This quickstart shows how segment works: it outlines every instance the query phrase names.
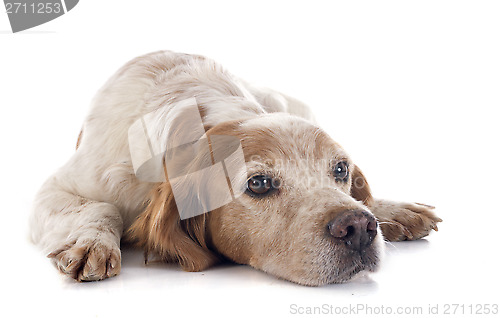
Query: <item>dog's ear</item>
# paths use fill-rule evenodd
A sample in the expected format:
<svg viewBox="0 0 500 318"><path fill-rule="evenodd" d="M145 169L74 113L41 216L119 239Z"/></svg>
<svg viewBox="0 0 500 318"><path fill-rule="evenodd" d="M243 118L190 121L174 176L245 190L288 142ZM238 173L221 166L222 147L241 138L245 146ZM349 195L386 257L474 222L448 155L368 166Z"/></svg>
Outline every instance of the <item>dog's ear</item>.
<svg viewBox="0 0 500 318"><path fill-rule="evenodd" d="M170 184L167 182L162 182L157 184L152 190L146 203L147 205L143 212L126 233L126 239L133 242L144 249L145 253L146 261L149 254L156 256L167 262L177 261L185 271L201 271L213 265L218 261L218 257L211 251L207 245L206 225L208 214L199 215L182 221L179 215Z"/></svg>
<svg viewBox="0 0 500 318"><path fill-rule="evenodd" d="M373 198L371 194L371 191L366 178L358 166L354 165L354 168L352 172L351 196L355 199L362 202L364 205L369 206L373 203Z"/></svg>

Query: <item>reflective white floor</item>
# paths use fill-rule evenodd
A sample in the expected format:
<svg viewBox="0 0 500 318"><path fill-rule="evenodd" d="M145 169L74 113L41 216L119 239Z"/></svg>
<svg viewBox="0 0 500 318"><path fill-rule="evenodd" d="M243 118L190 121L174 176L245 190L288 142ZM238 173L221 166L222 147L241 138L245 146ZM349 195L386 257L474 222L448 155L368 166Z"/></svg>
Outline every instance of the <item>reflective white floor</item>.
<svg viewBox="0 0 500 318"><path fill-rule="evenodd" d="M498 302L498 276L492 275L495 254L494 249L473 239L460 235L462 223L443 217L445 221L440 227L440 231L421 241L387 244L386 258L380 271L345 284L316 287L304 287L278 279L246 266L226 264L198 273L188 273L171 264L152 264L144 265L142 252L128 248L123 250L122 273L117 277L100 282L78 283L59 274L47 259L27 242L22 241L16 246L4 241L4 247L8 252L2 257L3 289L7 291L2 310L11 309L20 315L33 315L59 317L101 317L121 315L132 316L151 314L162 317L180 316L187 317L201 316L216 312L221 315L252 317L264 315L293 316L313 310L321 310L320 314L330 315L339 310L360 316L373 314L362 309L382 312L401 309L422 311L407 316L427 316L430 307L438 305L442 314L448 304L487 304Z"/></svg>

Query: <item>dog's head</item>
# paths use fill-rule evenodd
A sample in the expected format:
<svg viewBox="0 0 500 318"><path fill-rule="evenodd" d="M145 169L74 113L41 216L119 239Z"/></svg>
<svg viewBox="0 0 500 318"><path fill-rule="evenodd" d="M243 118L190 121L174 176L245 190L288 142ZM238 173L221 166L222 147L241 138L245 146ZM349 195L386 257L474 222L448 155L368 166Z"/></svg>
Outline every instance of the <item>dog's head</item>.
<svg viewBox="0 0 500 318"><path fill-rule="evenodd" d="M194 271L203 270L223 257L242 264L247 264L274 275L300 284L314 286L332 283L345 282L361 271L374 271L378 266L381 255L383 240L375 219L367 207L372 199L368 185L362 173L342 148L320 129L307 121L287 114L274 113L243 120L220 123L207 131L207 136L234 136L241 142L246 165L241 171L233 171L231 179L205 178L196 185L197 189L183 189L187 196L196 194L200 188L209 189L215 193L229 184L233 185L233 200L207 213L183 220L179 216L176 202L183 199L173 195L171 182L158 183L153 190L145 210L129 231L129 237L134 239L150 253L155 254L166 260L178 261L185 270ZM194 166L215 158L206 155L195 160ZM210 149L214 152L225 146L212 143Z"/></svg>

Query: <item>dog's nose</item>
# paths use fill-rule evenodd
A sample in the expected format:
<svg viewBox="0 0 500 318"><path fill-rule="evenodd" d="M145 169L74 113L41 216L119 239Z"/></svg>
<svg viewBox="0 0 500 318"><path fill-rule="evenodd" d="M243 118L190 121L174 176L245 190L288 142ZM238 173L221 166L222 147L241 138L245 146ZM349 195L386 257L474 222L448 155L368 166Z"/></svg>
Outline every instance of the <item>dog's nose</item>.
<svg viewBox="0 0 500 318"><path fill-rule="evenodd" d="M373 241L377 233L377 221L371 214L365 211L358 210L354 211L347 211L343 212L331 221L328 224L327 228L331 236L345 243L347 247L353 250L360 251L360 252L366 249Z"/></svg>

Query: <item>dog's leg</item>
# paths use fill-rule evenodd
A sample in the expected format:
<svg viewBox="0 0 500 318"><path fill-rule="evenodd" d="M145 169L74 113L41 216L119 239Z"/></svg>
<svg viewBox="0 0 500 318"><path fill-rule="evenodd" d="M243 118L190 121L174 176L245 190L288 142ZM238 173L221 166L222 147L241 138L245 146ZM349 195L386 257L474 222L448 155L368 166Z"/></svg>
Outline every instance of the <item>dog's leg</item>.
<svg viewBox="0 0 500 318"><path fill-rule="evenodd" d="M121 266L120 239L123 228L123 222L117 208L109 203L93 201L66 191L56 177L51 177L42 187L35 200L34 211L31 218L31 224L32 240L43 248L53 260L60 271L69 276L80 281L91 281L103 279L117 275L120 271Z"/></svg>
<svg viewBox="0 0 500 318"><path fill-rule="evenodd" d="M427 236L431 230L438 230L436 223L443 221L433 213L434 207L417 203L406 203L375 199L369 206L370 209L378 220L383 234L386 240L391 241L415 240Z"/></svg>

